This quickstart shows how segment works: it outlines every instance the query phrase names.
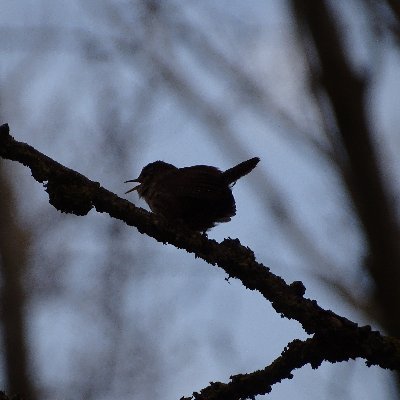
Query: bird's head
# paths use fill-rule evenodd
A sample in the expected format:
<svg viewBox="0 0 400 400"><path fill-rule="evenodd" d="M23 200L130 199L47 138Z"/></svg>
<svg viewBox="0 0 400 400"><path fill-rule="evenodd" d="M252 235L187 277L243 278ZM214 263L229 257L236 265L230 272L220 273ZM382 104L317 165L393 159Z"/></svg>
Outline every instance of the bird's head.
<svg viewBox="0 0 400 400"><path fill-rule="evenodd" d="M126 194L131 192L137 190L140 196L143 196L153 182L159 178L163 173L170 170L177 169L176 167L171 164L161 161L157 161L150 163L143 168L138 178L131 180L124 181L126 183L135 182L140 183L125 193Z"/></svg>

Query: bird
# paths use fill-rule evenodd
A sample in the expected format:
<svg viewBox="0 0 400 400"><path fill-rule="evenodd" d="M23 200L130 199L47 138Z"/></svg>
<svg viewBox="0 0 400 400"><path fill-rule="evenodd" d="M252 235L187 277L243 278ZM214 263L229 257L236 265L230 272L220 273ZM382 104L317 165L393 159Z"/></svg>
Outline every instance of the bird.
<svg viewBox="0 0 400 400"><path fill-rule="evenodd" d="M125 181L125 183L135 182L140 184L125 192L126 194L135 191L145 200L152 212L163 217L170 222L178 221L184 224L187 228L204 233L219 223L229 222L236 213L236 205L231 189L237 180L251 172L261 160L257 156L224 171L213 166L201 165L179 168L169 163L162 161L155 161L150 163L143 168L138 178Z"/></svg>

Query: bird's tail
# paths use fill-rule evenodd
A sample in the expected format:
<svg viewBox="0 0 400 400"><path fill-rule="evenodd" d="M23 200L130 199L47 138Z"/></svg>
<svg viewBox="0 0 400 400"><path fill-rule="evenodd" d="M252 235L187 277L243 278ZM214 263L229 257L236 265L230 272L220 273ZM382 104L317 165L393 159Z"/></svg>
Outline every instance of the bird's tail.
<svg viewBox="0 0 400 400"><path fill-rule="evenodd" d="M239 164L223 172L223 176L227 183L231 184L235 182L240 178L246 175L252 171L256 166L260 160L258 157L253 157L255 158L250 159Z"/></svg>

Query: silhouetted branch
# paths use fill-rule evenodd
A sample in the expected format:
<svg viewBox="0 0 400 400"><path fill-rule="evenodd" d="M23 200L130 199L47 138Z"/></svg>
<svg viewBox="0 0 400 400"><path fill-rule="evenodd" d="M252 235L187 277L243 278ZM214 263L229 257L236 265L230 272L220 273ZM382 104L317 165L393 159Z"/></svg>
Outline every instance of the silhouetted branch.
<svg viewBox="0 0 400 400"><path fill-rule="evenodd" d="M349 337L339 334L328 338L317 335L304 341L298 340L297 339L288 344L280 356L264 369L247 374L241 374L230 376L230 383L211 382L209 386L201 390L200 393L195 393L190 397L183 397L179 400L238 400L252 398L257 395L261 395L269 393L272 389L273 385L280 382L285 379L292 379L294 370L310 364L313 369L317 369L324 361L335 363L357 358L367 350L360 345L362 341L355 337ZM368 334L366 329L365 333Z"/></svg>
<svg viewBox="0 0 400 400"><path fill-rule="evenodd" d="M213 265L217 265L225 271L229 277L240 279L246 288L259 291L272 305L277 312L286 318L299 320L307 334L316 333L311 341L292 343L282 355L262 373L258 371L252 374L233 377L231 384L247 387L263 387L264 393L268 391L271 384L290 376L292 369L298 368L310 362L313 367L319 366L323 360L340 361L358 357L364 358L368 365L378 365L384 368L400 370L400 342L396 339L383 336L368 326L360 327L355 323L330 311L321 308L316 301L304 298L305 288L301 282L295 282L289 285L281 278L271 273L269 269L260 263L256 262L254 254L250 249L241 245L238 239L226 239L220 243L210 239L205 235L188 230L183 226L173 226L161 218L138 207L109 191L75 171L67 168L36 150L31 146L15 140L9 133L8 124L0 126L0 157L17 161L30 168L34 179L45 185L51 204L60 211L85 216L93 207L99 212L106 212L112 217L118 219L163 243L168 243L192 253ZM292 353L303 355L292 365L286 361L292 357ZM243 395L251 397L259 393L254 391ZM244 398L242 397L218 397L222 398ZM270 374L276 374L276 378L271 378Z"/></svg>

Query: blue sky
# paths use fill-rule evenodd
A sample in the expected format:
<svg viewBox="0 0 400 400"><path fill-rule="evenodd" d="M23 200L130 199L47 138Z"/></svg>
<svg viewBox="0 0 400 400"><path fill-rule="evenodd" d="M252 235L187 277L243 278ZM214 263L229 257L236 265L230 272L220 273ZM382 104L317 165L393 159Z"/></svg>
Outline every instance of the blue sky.
<svg viewBox="0 0 400 400"><path fill-rule="evenodd" d="M124 180L136 177L144 164L159 159L181 166L208 164L225 169L255 155L262 161L254 172L233 187L238 213L230 223L215 227L208 236L220 241L230 235L254 250L258 259L287 281L302 280L307 288L307 297L314 298L323 306L361 323L372 323L338 296L334 287L321 283L321 277L344 280L361 299L369 291L369 283L358 266L363 246L348 201L334 169L310 143L312 139L327 145L318 116L307 89L305 65L297 45L295 32L284 1L240 1L164 2L158 18L147 17L140 1L2 1L1 30L11 32L0 71L2 89L2 120L9 123L14 136L124 197ZM248 291L237 281L226 282L223 272L170 246L164 246L115 221L92 212L84 218L60 214L49 206L44 189L32 179L28 170L14 163L5 163L14 181L22 219L34 233L29 289L32 293L29 333L38 385L49 399L67 393L70 398L90 387L84 376L107 383L98 391L102 398L125 398L129 393L141 398L163 394L163 398L175 399L205 387L209 381L227 381L232 374L249 372L267 366L291 340L306 337L297 322L281 319L259 294ZM362 70L379 48L380 63L374 63L373 112L378 144L390 158L383 160L391 177L397 176L399 137L394 130L400 119L396 109L400 78L399 56L388 43L370 44L362 13L344 20L351 29L356 64ZM308 367L295 372L294 379L274 386L270 399L298 398L324 398L373 399L390 393L390 375L378 368L366 368L361 361L335 365L325 364L315 371ZM226 61L252 79L265 98L259 99L248 93L231 77ZM289 210L291 220L285 222L272 213L271 206L284 206ZM315 250L308 252L293 228L293 221L301 227L301 235ZM222 58L214 57L200 43L211 43ZM350 2L349 9L343 8L344 16L357 10L357 2ZM133 194L126 197L141 207L147 206ZM131 386L122 377L132 377Z"/></svg>

